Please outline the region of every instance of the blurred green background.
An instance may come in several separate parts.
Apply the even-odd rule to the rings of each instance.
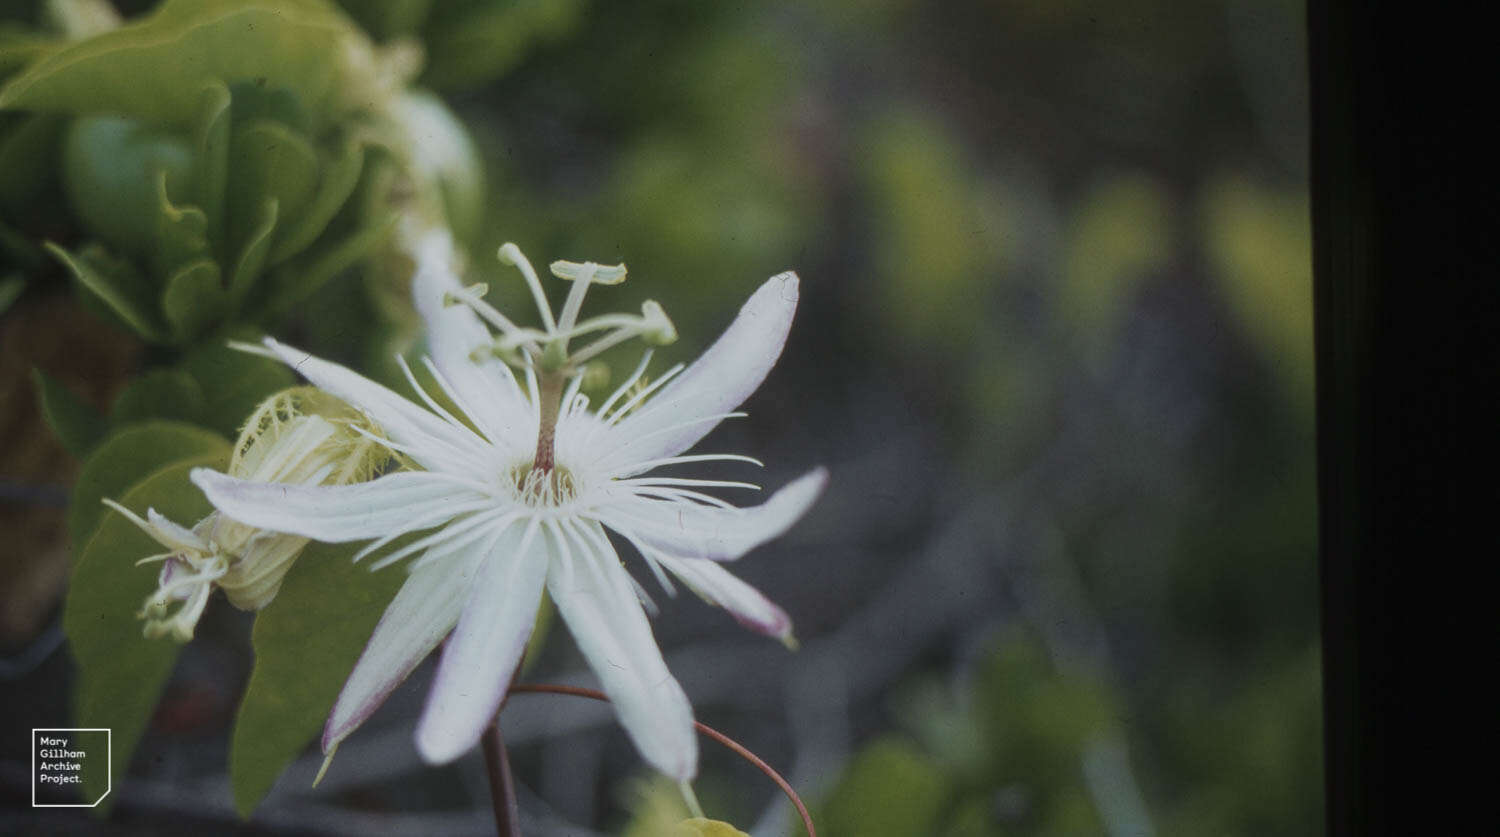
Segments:
[[[803,299],[785,355],[740,422],[704,443],[765,459],[768,488],[819,462],[833,472],[828,495],[788,537],[758,550],[736,569],[792,613],[804,648],[792,655],[693,600],[669,600],[654,628],[699,714],[781,768],[812,804],[822,835],[1289,835],[1322,833],[1304,8],[1288,0],[1104,4],[1031,0],[597,3],[575,0],[346,0],[344,8],[379,40],[417,39],[426,51],[420,82],[441,94],[471,132],[484,167],[483,218],[459,224],[476,274],[494,282],[501,307],[525,303],[524,290],[492,257],[500,242],[515,241],[537,263],[560,259],[628,262],[632,281],[593,300],[612,309],[660,299],[683,334],[672,360],[701,351],[765,277],[788,268],[802,275]],[[26,554],[7,561],[5,648],[16,661],[47,631],[61,581],[41,554],[66,548],[45,521],[71,473],[30,406],[28,367],[42,364],[103,406],[144,350],[84,319],[50,269],[16,261],[4,276],[5,522]],[[353,766],[311,792],[309,755],[283,777],[253,823],[326,833],[485,831],[486,792],[477,755],[436,772],[418,764],[408,736],[425,687],[412,682],[339,755]],[[248,665],[245,618],[220,604],[177,669],[115,821],[156,828],[230,817],[222,775],[225,730]],[[654,797],[625,738],[598,707],[527,695],[507,708],[526,812],[537,834],[646,833]],[[284,333],[307,348],[388,373],[390,352],[413,341],[399,283],[375,269],[350,270],[321,288]],[[760,774],[707,744],[699,793],[711,814],[759,834],[793,833],[789,810]],[[31,666],[7,665],[1,685],[23,711],[68,678],[58,653]],[[532,678],[583,682],[581,661],[559,631]],[[6,231],[46,210],[7,206]],[[38,3],[21,3],[8,17],[34,22]]]

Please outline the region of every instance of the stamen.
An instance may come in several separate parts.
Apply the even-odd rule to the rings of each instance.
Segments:
[[[499,248],[498,257],[502,262],[517,267],[528,284],[548,333],[556,333],[557,326],[544,291],[535,271],[530,263],[514,243],[507,242]]]
[[[597,414],[602,421],[605,417],[609,410],[621,396],[622,396],[642,377],[653,354],[652,350],[648,349],[644,354],[639,364],[632,373],[609,397],[600,407]]]
[[[637,393],[606,420],[606,424],[616,424],[625,415],[648,397],[657,391],[671,379],[686,367],[680,363],[670,368],[659,378]]]

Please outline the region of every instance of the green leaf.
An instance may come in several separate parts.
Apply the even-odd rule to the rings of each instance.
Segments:
[[[301,257],[288,262],[275,272],[265,308],[268,316],[279,316],[303,301],[326,282],[370,253],[387,235],[399,215],[391,213],[338,240],[306,253]]]
[[[189,183],[192,164],[190,148],[178,138],[128,119],[109,116],[78,118],[64,134],[62,161],[63,184],[70,203],[87,229],[113,249],[152,261],[157,258],[156,243],[165,198],[159,182],[164,174],[169,191],[180,195]]]
[[[169,336],[166,328],[155,311],[154,301],[145,282],[130,264],[121,260],[109,258],[96,247],[75,254],[52,242],[47,242],[44,247],[57,258],[80,284],[105,305],[106,310],[118,317],[129,328],[148,341],[160,343],[168,342]]]
[[[181,268],[167,279],[161,302],[163,312],[179,343],[190,341],[224,316],[228,309],[228,297],[222,286],[218,264],[208,259],[203,259]]]
[[[319,733],[339,692],[385,608],[407,576],[401,570],[374,572],[352,562],[355,546],[310,543],[286,577],[276,598],[257,615],[252,635],[256,661],[236,722],[231,747],[230,770],[236,809],[246,817],[267,792],[287,764]]]
[[[126,490],[149,474],[177,460],[215,454],[230,447],[226,439],[203,428],[178,422],[153,421],[133,425],[119,429],[104,439],[85,460],[73,488],[68,513],[68,530],[75,556],[80,555],[107,510],[100,501],[107,497],[119,500]]]
[[[150,15],[115,30],[62,47],[27,67],[0,90],[0,107],[79,114],[108,112],[178,129],[190,130],[199,111],[201,85],[215,80],[230,84],[249,81],[264,87],[296,89],[307,111],[331,120],[368,106],[377,66],[369,40],[332,5],[314,0],[168,0]]]
[[[228,176],[229,241],[232,248],[243,248],[249,244],[265,220],[265,203],[269,200],[277,200],[279,218],[294,219],[312,198],[319,179],[319,164],[317,153],[308,141],[279,121],[260,119],[242,125],[237,124],[232,131],[231,158],[234,162]]]
[[[265,398],[278,391],[295,385],[295,376],[284,364],[267,358],[232,349],[225,345],[207,344],[189,352],[182,365],[198,382],[206,399],[202,418],[203,424],[231,438],[237,437],[239,429],[251,413]]]
[[[144,639],[136,614],[144,600],[156,588],[157,572],[152,568],[135,566],[136,560],[159,552],[161,546],[118,513],[109,512],[83,551],[73,571],[64,608],[63,624],[78,671],[73,690],[74,719],[78,727],[111,729],[111,771],[117,782],[122,779],[173,666],[179,647],[174,642]],[[119,498],[123,505],[137,511],[150,507],[184,525],[191,525],[210,510],[207,501],[187,479],[192,467],[224,467],[229,459],[227,443],[216,453],[178,461],[147,476]],[[82,777],[87,796],[101,796],[108,777],[101,771],[85,771]],[[112,793],[101,805],[109,806],[120,795]]]
[[[231,278],[229,289],[231,304],[238,310],[248,292],[264,269],[279,216],[279,202],[274,198],[267,198],[262,205],[260,222],[250,233],[242,248]]]
[[[337,155],[331,159],[324,159],[321,164],[322,178],[316,195],[300,216],[289,224],[278,237],[270,258],[270,264],[276,265],[304,250],[317,239],[350,197],[359,182],[364,160],[364,147],[360,142],[350,140],[343,145]]]
[[[225,198],[228,180],[232,97],[226,85],[220,80],[212,80],[204,83],[199,94],[198,115],[194,135],[196,139],[193,176],[194,184],[194,200],[208,218],[207,237],[217,253],[222,254],[227,247],[225,243]]]
[[[77,458],[83,459],[105,433],[107,426],[104,417],[70,390],[35,367],[32,372],[42,415],[64,446]]]
[[[157,200],[154,209],[156,216],[156,228],[152,244],[152,261],[158,274],[170,276],[182,269],[184,265],[211,257],[207,235],[208,220],[204,212],[196,206],[179,206],[173,203],[167,191],[167,172],[159,169],[156,174]]]
[[[45,188],[49,180],[55,176],[55,160],[65,119],[55,115],[22,115],[18,124],[0,132],[0,208],[19,214]]]
[[[111,411],[111,424],[119,426],[150,419],[176,420],[196,424],[204,411],[204,395],[196,380],[185,371],[169,368],[159,368],[144,373],[120,394]]]

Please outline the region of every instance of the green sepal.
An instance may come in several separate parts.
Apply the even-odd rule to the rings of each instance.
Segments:
[[[230,754],[230,773],[236,810],[247,817],[284,769],[320,732],[340,691],[386,607],[407,576],[398,568],[375,573],[351,560],[357,546],[310,543],[288,573],[276,598],[257,615],[252,635],[256,662],[235,723]]]
[[[125,776],[133,753],[148,724],[180,649],[172,641],[144,639],[136,613],[157,585],[157,568],[135,566],[139,559],[162,552],[160,545],[121,515],[109,511],[75,565],[64,606],[63,625],[77,669],[72,696],[74,726],[111,729],[110,771],[117,785]],[[151,508],[188,527],[209,511],[207,500],[187,479],[192,467],[225,467],[230,447],[222,442],[218,452],[178,461],[145,477],[118,499],[124,506],[138,512]],[[110,777],[89,759],[81,776],[86,798],[102,797]],[[120,795],[112,792],[99,804],[98,813],[103,814]]]
[[[210,259],[203,259],[181,267],[166,280],[161,302],[162,310],[178,342],[185,343],[192,340],[225,315],[229,306],[229,299],[223,287],[219,265]]]
[[[107,311],[119,319],[124,325],[149,342],[164,343],[169,342],[169,332],[156,311],[155,299],[150,287],[131,264],[124,260],[112,258],[94,244],[75,254],[53,242],[47,242],[44,248],[59,260],[79,284],[102,303]]]
[[[77,560],[107,511],[100,501],[106,497],[119,499],[129,487],[151,473],[178,459],[214,454],[228,447],[227,439],[204,428],[179,422],[151,421],[127,426],[114,431],[101,441],[83,463],[71,493],[67,524],[74,555]]]
[[[33,368],[32,375],[42,415],[63,446],[77,458],[84,459],[106,432],[108,426],[104,417],[70,390],[39,369]]]
[[[204,396],[201,388],[191,375],[179,369],[160,368],[147,371],[135,379],[117,398],[111,412],[111,423],[117,427],[145,420],[160,419],[181,421],[192,424],[198,424],[204,410]]]

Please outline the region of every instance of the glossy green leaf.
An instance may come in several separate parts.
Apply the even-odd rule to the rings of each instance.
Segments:
[[[71,205],[87,229],[114,250],[145,259],[156,259],[156,239],[163,203],[159,180],[165,174],[167,192],[184,195],[189,181],[192,164],[189,146],[177,138],[132,120],[110,116],[78,118],[64,134],[62,162],[63,183]]]
[[[102,303],[106,310],[141,337],[152,342],[167,342],[169,338],[168,330],[157,313],[154,297],[149,286],[132,265],[122,260],[110,258],[96,246],[77,253],[71,252],[49,241],[44,247],[63,264],[78,283]]]
[[[276,598],[257,615],[252,637],[256,661],[235,725],[231,747],[230,770],[236,808],[245,817],[265,795],[279,774],[318,735],[342,686],[384,610],[407,575],[397,567],[376,573],[351,561],[357,545],[330,545],[311,543],[287,575]]]
[[[112,774],[117,784],[124,777],[134,750],[144,732],[176,658],[180,646],[170,641],[144,639],[136,613],[157,584],[156,568],[135,566],[138,559],[161,552],[158,544],[121,515],[110,510],[75,565],[64,606],[63,625],[78,672],[73,689],[74,716],[77,727],[111,729]],[[184,525],[191,525],[210,510],[207,501],[187,479],[191,467],[225,467],[229,455],[227,443],[215,454],[178,461],[145,477],[119,499],[123,505],[138,512],[150,507]],[[87,795],[99,797],[108,778],[102,771],[85,771],[82,778]],[[120,796],[111,793],[100,805],[107,806]]]
[[[154,207],[156,228],[152,243],[152,262],[158,275],[171,276],[191,263],[211,257],[207,235],[207,218],[204,212],[196,206],[174,204],[168,193],[167,174],[163,169],[156,173],[157,201]]]
[[[226,85],[220,80],[212,80],[204,83],[199,93],[197,120],[194,130],[195,142],[195,155],[193,163],[194,201],[204,212],[208,220],[207,237],[221,259],[225,248],[225,197],[228,179],[232,98]]]
[[[107,509],[100,501],[106,497],[118,500],[128,488],[151,473],[177,460],[215,454],[229,447],[229,442],[223,437],[203,428],[178,422],[153,421],[122,427],[105,438],[84,462],[72,491],[68,513],[68,531],[76,557],[90,539]]]
[[[284,364],[267,358],[236,350],[217,343],[208,343],[190,352],[181,366],[190,373],[199,384],[205,399],[202,421],[204,425],[231,438],[237,437],[239,430],[251,413],[267,396],[295,384],[295,376]]]
[[[363,145],[354,141],[349,141],[341,146],[336,154],[325,156],[321,163],[321,179],[315,196],[298,217],[290,223],[277,237],[275,245],[271,252],[269,263],[274,266],[304,250],[317,239],[349,199],[359,182],[365,157]]]
[[[105,433],[107,426],[105,419],[93,408],[67,388],[38,369],[33,369],[32,374],[42,415],[62,443],[75,457],[84,458]]]
[[[148,371],[135,379],[118,397],[111,411],[111,421],[116,427],[151,419],[177,420],[196,425],[204,412],[204,396],[201,388],[191,375],[179,369],[161,368]]]
[[[270,120],[257,120],[244,124],[237,124],[232,131],[231,148],[231,166],[228,185],[229,241],[232,248],[242,248],[248,245],[264,222],[266,201],[278,201],[278,215],[284,221],[297,217],[314,195],[319,179],[319,162],[316,151],[307,140],[282,123]]]
[[[249,236],[243,243],[229,284],[229,296],[232,306],[237,310],[265,268],[280,214],[278,201],[274,198],[266,198],[262,204],[260,221],[250,232]]]
[[[229,298],[222,285],[220,270],[215,262],[205,259],[184,266],[167,278],[161,302],[163,313],[179,343],[190,341],[224,316],[228,309]]]
[[[353,266],[372,251],[388,234],[398,216],[392,213],[369,224],[342,238],[331,242],[288,262],[274,274],[265,309],[269,316],[278,316],[290,310],[339,273]]]
[[[375,64],[369,41],[332,5],[316,0],[167,0],[152,14],[118,29],[62,47],[16,74],[0,92],[0,107],[73,113],[109,112],[179,129],[190,129],[198,111],[202,84],[217,80],[231,85],[245,80],[266,87],[296,89],[308,111],[331,120],[368,104]]]

